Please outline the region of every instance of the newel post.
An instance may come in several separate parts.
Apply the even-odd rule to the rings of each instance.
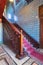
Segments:
[[[19,32],[21,32],[20,37],[20,54],[22,57],[23,53],[23,37],[22,30]]]
[[[18,54],[15,56],[19,59],[22,59],[24,57],[23,48],[23,38],[22,29],[20,32],[20,43],[19,54]]]

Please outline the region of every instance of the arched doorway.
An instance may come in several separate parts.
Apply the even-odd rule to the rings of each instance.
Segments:
[[[39,7],[39,13],[40,25],[40,48],[43,48],[43,5],[42,5],[40,6]]]

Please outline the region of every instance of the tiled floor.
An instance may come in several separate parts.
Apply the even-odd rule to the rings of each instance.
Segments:
[[[16,65],[14,61],[12,59],[4,50],[0,45],[0,65]]]
[[[8,65],[8,64],[5,59],[1,59],[0,61],[0,65]]]
[[[12,52],[7,46],[3,45],[4,50],[7,52],[16,63],[17,65],[21,65],[26,62],[26,61],[30,59],[30,58],[31,57],[27,56],[24,58],[20,60],[15,57],[16,56],[15,53]]]
[[[17,59],[17,58],[14,57],[14,54],[11,52],[11,50],[8,50],[8,48],[6,46],[2,45],[2,46],[0,46],[0,65],[32,65],[33,63],[34,62],[35,65],[35,63],[39,65],[43,65],[43,64],[40,63],[40,62],[30,57],[27,56],[25,59],[21,60],[21,63],[20,60]],[[24,62],[24,60],[26,61]],[[13,57],[12,54],[13,54]],[[10,52],[8,53],[8,52]],[[28,59],[26,60],[26,59]],[[4,48],[4,49],[3,48]],[[7,49],[6,48],[7,48]],[[6,50],[5,49],[6,49]],[[10,54],[9,53],[10,53]],[[17,61],[17,62],[16,61]]]

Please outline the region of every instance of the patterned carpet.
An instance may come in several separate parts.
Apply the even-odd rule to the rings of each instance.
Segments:
[[[7,46],[4,46],[2,45],[2,46],[0,46],[0,65],[18,65],[14,60],[13,58],[14,58],[14,55],[13,58],[9,54],[10,53],[12,55],[12,53],[9,52],[9,50],[5,48]],[[38,61],[30,57],[27,61],[22,64],[19,64],[19,65],[36,65],[37,64],[37,65],[43,65],[43,64],[42,64]],[[6,52],[6,50],[9,52],[9,53]],[[6,49],[6,50],[5,49]],[[19,62],[18,62],[19,63]],[[22,62],[21,63],[22,63]]]
[[[43,63],[43,53],[38,52],[30,43],[31,42],[26,41],[28,40],[24,38],[23,42],[24,44],[23,45],[25,50],[28,54],[29,55],[32,57],[33,57],[42,63]]]

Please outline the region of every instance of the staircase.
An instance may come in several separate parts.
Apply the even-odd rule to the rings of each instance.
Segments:
[[[23,36],[22,41],[23,39],[23,43],[22,44],[21,42],[22,46],[20,46],[20,38],[18,36],[21,34],[18,35],[18,32],[20,33],[20,32],[13,24],[13,28],[14,26],[16,28],[14,32],[13,29],[15,28],[12,29],[10,25],[9,26],[10,23],[3,20],[3,25],[6,30],[7,30],[9,37],[12,42],[11,44],[10,42],[10,44],[13,49],[15,53],[16,51],[16,54],[20,54],[21,50],[19,50],[23,48],[26,53],[33,58],[34,58],[41,62],[42,64],[43,62],[43,54],[38,52],[36,48],[34,48],[30,41],[29,42],[27,38],[25,38],[27,37],[22,34]],[[17,29],[18,31],[17,33]],[[11,23],[11,25],[12,25],[12,24]],[[8,43],[7,44],[8,46]],[[23,52],[22,51],[22,53],[23,53]]]
[[[23,37],[22,41],[21,40],[21,34],[19,30],[12,24],[10,23],[3,17],[2,20],[3,24],[3,28],[6,29],[9,36],[9,38],[11,41],[10,46],[11,44],[11,46],[14,50],[14,52],[17,52],[15,53],[20,55],[22,52],[23,54],[22,49],[23,47],[26,53],[28,53],[28,56],[29,54],[32,58],[33,57],[43,63],[43,54],[38,52],[31,44],[32,43],[28,41],[26,37],[26,35],[25,37],[22,33]],[[29,36],[29,39],[30,41],[34,39],[32,39],[31,40]],[[22,43],[21,42],[23,41],[23,45],[21,45]],[[3,7],[4,9],[3,5],[0,9]],[[8,42],[7,45],[9,45]],[[1,3],[1,5],[2,5],[2,4]],[[4,5],[5,7],[5,4]],[[2,10],[3,10],[3,9],[2,8]],[[1,15],[2,15],[2,14],[1,13]]]

